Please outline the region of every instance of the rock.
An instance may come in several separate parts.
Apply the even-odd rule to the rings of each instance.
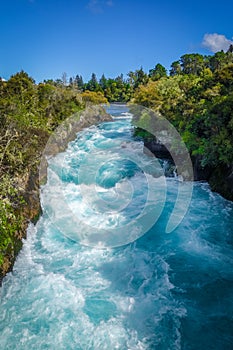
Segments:
[[[209,182],[210,185],[212,190],[219,193],[225,198],[229,200],[233,201],[233,165],[229,166],[223,166],[213,169],[213,170],[210,177]]]
[[[194,181],[208,181],[210,178],[211,174],[213,170],[211,167],[203,167],[201,164],[201,160],[202,160],[201,156],[194,156],[196,157],[191,157],[192,162],[193,166]]]
[[[164,145],[154,140],[150,141],[144,141],[144,146],[158,158],[163,159],[167,159],[172,160],[171,154],[170,153]]]
[[[223,166],[215,167],[207,166],[203,167],[201,163],[203,157],[199,156],[191,157],[193,168],[193,175],[194,181],[206,181],[209,183],[212,190],[219,193],[225,198],[229,200],[233,201],[233,165],[227,166]],[[144,144],[145,148],[155,155],[157,158],[167,160],[174,164],[171,155],[165,146],[155,140],[144,140]]]

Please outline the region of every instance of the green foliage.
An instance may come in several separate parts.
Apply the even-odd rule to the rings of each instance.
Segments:
[[[22,218],[20,214],[20,209],[24,204],[24,200],[19,191],[14,184],[12,178],[8,174],[4,174],[1,178],[0,189],[0,273],[1,271],[1,266],[8,268],[8,261],[13,260],[18,252],[19,240],[22,222]]]
[[[97,78],[95,74],[96,73],[92,73],[91,79],[89,81],[86,85],[86,90],[92,91],[96,91],[95,92],[99,90],[100,88],[99,84],[98,83]]]
[[[202,55],[198,54],[186,54],[182,56],[181,56],[180,60],[183,74],[189,74],[200,75],[200,74],[203,70],[205,67],[205,63],[204,58]]]
[[[186,54],[181,56],[180,60],[176,61],[171,64],[170,75],[171,76],[182,74],[202,75],[204,70],[208,69],[213,72],[215,72],[233,63],[233,53],[230,45],[228,52],[225,53],[222,51],[216,53],[212,56],[203,56],[199,54]]]
[[[182,73],[182,70],[181,65],[179,61],[176,61],[171,64],[170,75],[171,76],[177,75]]]
[[[133,103],[145,106],[146,107],[153,107],[154,109],[158,109],[161,103],[160,94],[158,87],[158,82],[149,81],[147,85],[141,85],[136,91],[132,100]]]
[[[81,96],[82,96],[83,101],[95,104],[104,104],[108,103],[108,101],[105,97],[103,93],[99,91],[98,92],[90,91],[86,90],[88,91],[83,92]]]
[[[146,85],[149,80],[149,79],[148,75],[144,72],[142,66],[140,69],[135,71],[136,72],[130,71],[128,74],[129,79],[129,83],[133,90],[135,90],[141,85]]]
[[[151,78],[147,84],[140,85],[135,92],[132,102],[151,108],[155,111],[165,116],[179,131],[192,156],[201,156],[203,166],[219,167],[224,166],[229,167],[233,162],[233,66],[232,62],[233,58],[232,49],[225,53],[222,51],[217,53],[212,57],[195,54],[187,54],[182,56],[180,60],[172,63],[170,77],[163,77],[156,81],[152,80],[153,75],[150,74]],[[141,123],[146,123],[142,117]]]
[[[0,82],[0,195],[0,275],[8,270],[15,258],[17,252],[21,244],[21,235],[24,230],[25,218],[23,221],[24,201],[21,192],[26,189],[26,183],[23,183],[23,179],[31,172],[37,172],[38,166],[42,152],[46,144],[49,135],[62,120],[80,110],[84,105],[79,92],[76,88],[71,88],[62,82],[47,81],[37,85],[33,79],[26,73],[22,71],[12,76],[7,82]]]
[[[165,67],[158,63],[153,69],[149,70],[149,77],[153,80],[155,81],[160,79],[160,78],[168,76],[167,75],[167,73]]]
[[[76,75],[76,77],[74,81],[74,85],[81,91],[83,90],[84,86],[84,84],[83,79],[81,75]]]
[[[70,83],[69,87],[72,89],[75,89],[80,92],[87,92],[87,94],[83,94],[85,102],[87,96],[87,100],[89,103],[88,94],[89,91],[97,93],[103,93],[104,97],[106,98],[108,102],[128,102],[132,96],[133,89],[128,80],[124,80],[123,74],[119,75],[115,79],[109,78],[107,79],[103,73],[98,83],[98,81],[96,76],[93,72],[91,78],[86,84],[83,81],[82,76],[77,75],[75,79],[70,79]],[[100,102],[95,102],[98,103]]]

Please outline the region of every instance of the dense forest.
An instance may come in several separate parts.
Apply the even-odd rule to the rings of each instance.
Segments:
[[[24,71],[15,74],[7,81],[0,79],[0,233],[0,277],[10,269],[22,243],[28,221],[38,214],[38,209],[33,210],[32,201],[32,196],[36,188],[35,184],[38,180],[38,166],[42,152],[49,136],[57,126],[69,116],[84,109],[90,103],[96,104],[111,102],[129,102],[138,104],[148,107],[164,116],[177,128],[188,148],[194,163],[198,161],[198,166],[204,169],[208,174],[206,178],[211,184],[213,189],[223,188],[222,194],[229,199],[233,199],[233,193],[229,191],[225,183],[221,182],[223,175],[232,181],[233,163],[233,46],[226,52],[221,51],[211,56],[205,56],[198,54],[185,54],[179,60],[172,63],[169,75],[164,66],[158,63],[147,73],[141,68],[135,71],[131,71],[125,80],[122,74],[115,78],[106,78],[103,74],[99,81],[94,73],[89,81],[85,84],[81,75],[69,78],[64,72],[61,79],[53,80],[47,80],[38,84]],[[137,129],[137,135],[141,135],[145,139],[151,139],[150,135]]]
[[[165,70],[159,63],[154,69],[150,71],[148,83],[140,84],[135,91],[132,100],[135,103],[152,109],[166,118],[176,127],[187,147],[190,153],[193,162],[194,170],[194,175],[196,180],[207,180],[210,184],[212,189],[220,193],[228,199],[233,200],[233,46],[231,45],[226,53],[221,51],[212,56],[203,56],[199,54],[187,54],[182,56],[180,60],[172,63],[170,73],[168,77]],[[140,129],[136,132],[145,139],[152,137]]]

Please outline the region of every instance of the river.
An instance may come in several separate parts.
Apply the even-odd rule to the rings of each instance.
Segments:
[[[178,227],[170,233],[166,233],[166,224],[171,215],[180,182],[176,177],[167,178],[163,176],[163,164],[143,151],[143,143],[134,140],[130,117],[125,106],[110,106],[108,110],[114,117],[113,121],[100,124],[81,131],[75,140],[70,143],[66,151],[49,160],[48,181],[41,189],[41,199],[44,212],[36,225],[29,224],[28,236],[14,266],[13,272],[4,277],[1,291],[0,334],[0,348],[4,350],[13,349],[100,350],[183,349],[188,350],[233,349],[233,203],[225,200],[219,195],[211,191],[206,183],[182,183],[187,187],[192,186],[192,199],[186,214]]]

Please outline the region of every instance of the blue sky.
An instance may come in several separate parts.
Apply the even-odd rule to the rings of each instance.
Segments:
[[[227,46],[233,39],[233,27],[232,22],[233,4],[232,0],[215,1],[211,2],[200,0],[193,1],[119,0],[0,0],[0,76],[6,78],[22,69],[26,71],[39,82],[49,78],[60,78],[65,71],[70,77],[79,74],[83,75],[84,80],[88,80],[92,72],[96,72],[98,79],[104,72],[107,77],[114,77],[122,73],[126,76],[129,71],[137,69],[141,66],[147,71],[160,62],[168,69],[171,63],[179,58],[182,54],[196,52],[207,54]],[[205,48],[202,44],[205,35]]]

